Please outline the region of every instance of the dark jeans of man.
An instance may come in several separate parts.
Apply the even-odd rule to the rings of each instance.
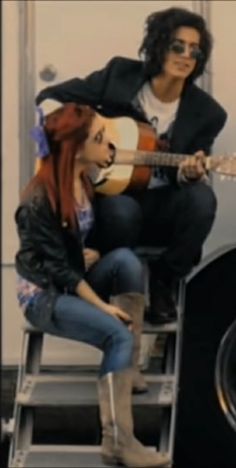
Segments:
[[[153,266],[159,278],[166,282],[173,278],[180,278],[188,274],[200,255],[202,245],[210,231],[215,217],[217,202],[213,191],[211,187],[201,182],[196,182],[191,184],[173,185],[168,185],[130,195],[108,196],[98,196],[97,203],[97,212],[100,236],[100,247],[104,252],[120,246],[127,246],[134,247],[138,245],[159,246],[166,246],[167,248],[157,263]]]

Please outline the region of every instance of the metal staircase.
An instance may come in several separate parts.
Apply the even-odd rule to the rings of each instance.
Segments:
[[[100,457],[100,446],[70,445],[40,445],[34,443],[35,417],[36,408],[71,407],[89,407],[98,405],[96,384],[97,378],[97,369],[82,366],[74,372],[53,373],[42,371],[41,361],[44,337],[44,333],[27,324],[23,330],[23,339],[21,359],[19,367],[14,412],[14,430],[10,448],[9,463],[9,468],[50,468],[104,467]],[[161,407],[161,417],[160,432],[157,436],[156,447],[163,452],[167,452],[173,462],[179,375],[181,352],[182,323],[183,319],[185,292],[185,283],[181,280],[177,297],[178,322],[166,325],[155,326],[145,323],[143,333],[165,337],[164,353],[161,372],[146,371],[145,376],[149,386],[149,393],[133,396],[133,405],[149,408]],[[156,249],[138,251],[140,257],[145,261],[161,252]],[[77,423],[83,425],[83,420]]]

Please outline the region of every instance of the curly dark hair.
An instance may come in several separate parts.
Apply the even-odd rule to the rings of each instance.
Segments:
[[[198,60],[195,68],[191,75],[188,78],[188,82],[194,80],[203,74],[207,62],[210,56],[213,44],[213,40],[211,35],[207,28],[205,21],[203,17],[186,9],[180,8],[171,8],[153,13],[146,18],[145,25],[145,32],[143,40],[139,50],[139,55],[143,57],[146,74],[150,78],[159,75],[162,71],[165,58],[170,43],[176,30],[180,27],[184,26],[196,29],[200,35],[200,46],[202,53],[202,57]]]

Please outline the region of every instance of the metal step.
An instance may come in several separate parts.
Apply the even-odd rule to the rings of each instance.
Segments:
[[[17,451],[15,456],[12,462],[9,466],[9,468],[78,468],[96,468],[104,468],[109,466],[103,464],[100,454],[100,447],[88,446],[83,447],[67,446],[36,446],[31,446],[30,451]]]
[[[145,321],[143,325],[143,329],[142,333],[145,334],[151,334],[166,333],[164,334],[171,333],[175,333],[177,330],[177,326],[178,328],[177,322],[168,323],[161,325],[151,325],[150,323],[146,322]]]
[[[100,453],[100,446],[86,446],[38,445],[32,445],[29,451],[17,451],[15,456],[12,462],[9,466],[9,468],[78,468],[111,468],[115,466],[107,465],[103,464]],[[154,451],[156,449],[151,446],[150,450]]]
[[[41,374],[37,375],[26,375],[21,391],[16,395],[16,402],[21,405],[26,406],[42,406],[46,407],[59,406],[90,406],[98,404],[97,391],[97,376],[93,375],[89,375],[85,376],[81,375],[77,376],[64,374],[58,375]],[[133,395],[133,405],[147,405],[170,406],[173,401],[173,395],[174,377],[171,375],[160,375],[160,376],[146,375],[146,380],[148,384],[149,390],[146,394],[138,395]]]
[[[161,325],[153,325],[148,322],[144,322],[143,326],[143,330],[142,333],[144,334],[148,334],[169,333],[175,333],[177,330],[177,322],[168,323]],[[41,334],[44,333],[40,330],[31,325],[31,324],[27,323],[27,324],[23,326],[24,332],[27,333]]]

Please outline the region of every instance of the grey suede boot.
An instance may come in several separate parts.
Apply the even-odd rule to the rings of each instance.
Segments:
[[[132,360],[133,373],[133,377],[132,382],[133,393],[145,393],[148,391],[148,387],[143,376],[140,371],[138,365],[140,352],[141,342],[142,329],[143,325],[143,320],[145,305],[145,300],[144,295],[137,293],[125,293],[112,297],[111,302],[116,305],[129,314],[132,319],[133,323],[132,329],[134,336],[134,344]]]
[[[98,383],[99,404],[103,438],[102,439],[102,456],[103,462],[109,465],[123,464],[127,467],[138,468],[162,467],[167,466],[170,460],[167,455],[151,451],[146,448],[134,437],[133,430],[132,403],[131,399],[132,379],[132,369],[127,369],[122,371],[107,374],[100,379]]]

